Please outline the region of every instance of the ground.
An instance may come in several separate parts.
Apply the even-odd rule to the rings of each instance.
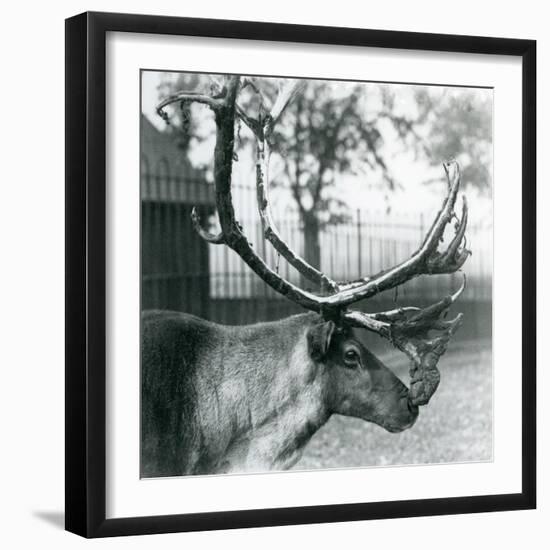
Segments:
[[[412,428],[399,434],[392,434],[373,424],[357,419],[334,415],[324,427],[314,436],[294,469],[301,470],[350,467],[479,461],[492,460],[492,366],[490,342],[477,342],[459,343],[450,348],[440,361],[441,383],[428,406],[422,407],[418,420]],[[408,381],[408,360],[402,353],[394,352],[379,357],[404,381]]]

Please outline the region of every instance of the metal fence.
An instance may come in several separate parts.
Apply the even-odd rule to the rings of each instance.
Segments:
[[[297,311],[297,307],[274,292],[248,268],[236,254],[225,246],[206,245],[193,231],[189,220],[191,205],[182,199],[180,187],[186,185],[185,181],[172,177],[168,183],[161,177],[142,173],[142,191],[146,184],[147,194],[142,196],[142,308],[174,309],[190,312],[215,321],[236,324],[279,318]],[[417,249],[432,220],[422,213],[388,214],[360,209],[350,210],[348,222],[323,227],[320,234],[321,269],[335,280],[348,280],[376,273],[408,258]],[[468,246],[473,251],[464,268],[468,282],[462,301],[475,304],[489,311],[492,291],[492,229],[490,225],[470,224],[467,231]],[[262,237],[262,230],[256,209],[255,187],[241,184],[233,187],[237,217],[253,246],[272,268],[295,284],[301,284],[299,275],[283,260]],[[366,309],[409,304],[419,305],[437,300],[456,289],[461,283],[461,275],[448,275],[419,277],[401,286],[398,291],[389,291],[361,305]],[[298,213],[288,200],[279,200],[273,213],[281,236],[303,255],[303,231]],[[215,223],[214,208],[203,203],[201,209],[203,216]],[[202,196],[213,197],[211,186]],[[154,186],[158,186],[162,193],[155,193]]]

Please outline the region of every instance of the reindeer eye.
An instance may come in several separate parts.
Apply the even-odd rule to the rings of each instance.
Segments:
[[[350,349],[345,352],[344,357],[345,362],[348,363],[356,364],[358,362],[359,356],[356,350],[352,349]]]

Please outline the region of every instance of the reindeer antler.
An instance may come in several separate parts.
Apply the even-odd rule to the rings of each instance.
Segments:
[[[214,112],[216,123],[216,145],[214,155],[214,175],[217,209],[222,233],[214,235],[201,228],[197,212],[193,211],[193,223],[201,237],[212,244],[225,244],[234,250],[252,270],[276,291],[303,307],[352,326],[367,329],[387,339],[411,359],[411,384],[409,399],[415,405],[427,404],[439,384],[438,360],[446,350],[450,339],[461,322],[461,314],[449,321],[443,319],[465,288],[465,278],[460,290],[425,308],[407,307],[379,313],[365,313],[347,309],[351,304],[396,287],[420,275],[453,273],[461,268],[471,252],[463,244],[467,224],[468,208],[464,197],[461,218],[456,223],[454,237],[442,253],[438,251],[439,243],[443,240],[445,229],[456,216],[454,209],[460,184],[460,170],[456,161],[443,164],[448,182],[447,196],[418,250],[408,259],[398,265],[374,275],[353,281],[337,283],[302,259],[281,237],[276,228],[270,211],[267,187],[269,158],[269,139],[275,123],[296,93],[298,85],[296,81],[288,81],[279,88],[279,94],[270,112],[261,111],[256,118],[246,114],[236,103],[240,82],[239,76],[228,76],[215,96],[183,92],[166,99],[156,108],[160,115],[167,118],[164,108],[171,103],[196,101],[209,107]],[[319,284],[326,295],[320,295],[300,289],[273,271],[253,249],[235,218],[231,192],[235,117],[240,118],[252,131],[256,138],[257,152],[256,175],[258,207],[265,237],[284,258],[299,272],[313,282]]]
[[[357,311],[347,311],[344,315],[344,319],[349,325],[370,330],[389,340],[393,345],[405,353],[411,360],[410,374],[411,378],[411,385],[409,393],[409,398],[413,405],[426,405],[439,385],[440,376],[437,366],[438,360],[445,352],[451,337],[460,326],[462,319],[462,314],[458,314],[455,318],[448,320],[443,319],[450,307],[464,291],[466,279],[464,275],[463,284],[454,294],[446,297],[440,301],[423,309],[417,308],[402,308],[385,312],[370,314]]]

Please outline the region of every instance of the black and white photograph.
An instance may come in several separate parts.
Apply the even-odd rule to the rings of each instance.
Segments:
[[[143,69],[140,74],[140,164],[141,230],[140,478],[151,478],[485,462],[493,461],[493,89],[489,87],[314,79],[291,75],[260,76]]]
[[[541,1],[527,0],[507,10],[473,0],[449,8],[434,0],[379,2],[203,2],[27,2],[8,3],[3,31],[3,179],[0,221],[2,228],[2,454],[2,549],[81,550],[100,543],[102,549],[335,550],[344,545],[379,550],[524,550],[545,546],[550,516],[550,476],[539,475],[550,460],[548,388],[550,347],[545,345],[550,297],[544,269],[550,267],[550,184],[550,164],[541,153],[550,149],[550,34]]]

